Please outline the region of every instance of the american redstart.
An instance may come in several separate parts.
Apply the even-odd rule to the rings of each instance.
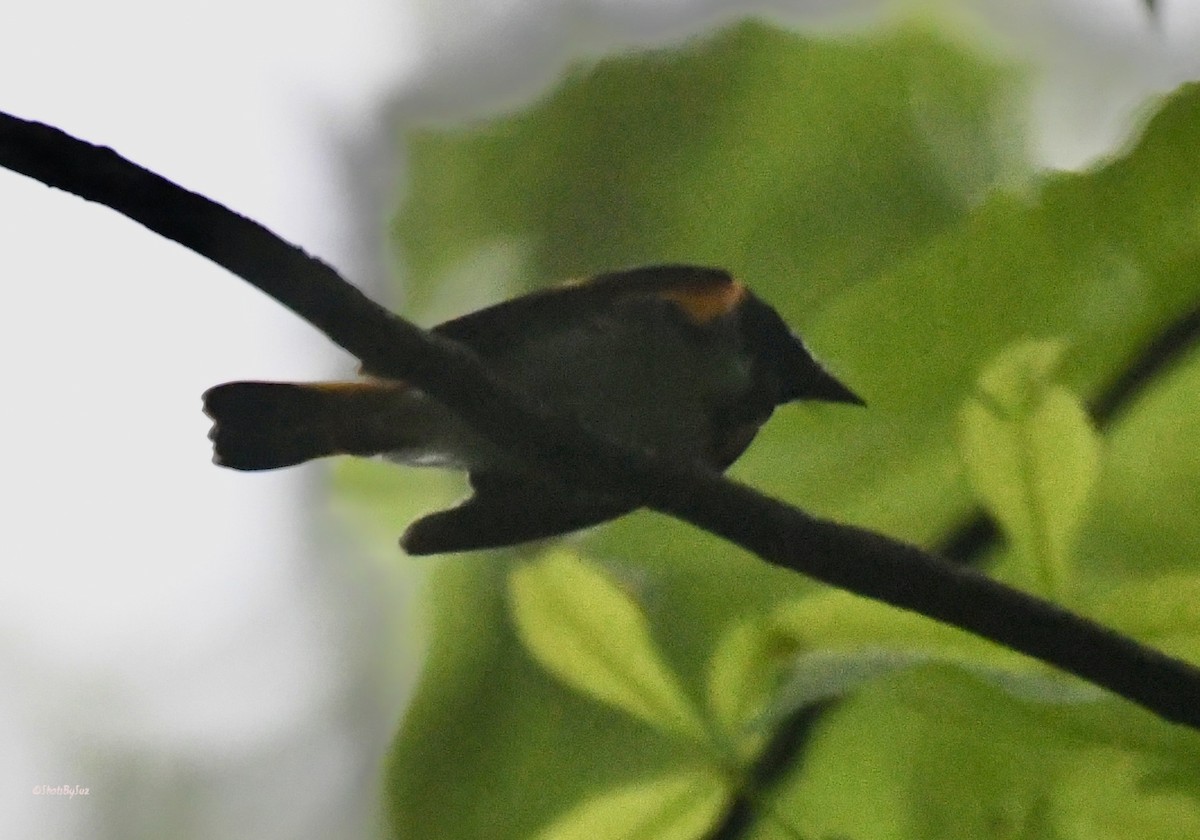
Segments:
[[[623,442],[725,469],[740,456],[777,405],[803,399],[859,404],[863,401],[820,366],[775,311],[724,270],[665,264],[602,274],[578,283],[534,292],[448,321],[432,330],[467,346],[513,386]],[[462,469],[468,471],[474,494],[459,506],[418,519],[405,533],[401,545],[412,555],[501,547],[565,533],[619,516],[633,509],[626,501],[532,477],[507,454],[479,436],[452,411],[403,381],[367,377],[358,381],[317,383],[230,382],[204,393],[204,410],[213,420],[214,463],[239,470],[275,469],[335,454],[381,455],[404,464]]]

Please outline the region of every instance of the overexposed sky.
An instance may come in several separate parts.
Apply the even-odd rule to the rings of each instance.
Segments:
[[[341,544],[322,500],[322,465],[251,476],[213,467],[198,395],[210,385],[236,378],[315,378],[349,371],[352,363],[304,323],[227,273],[105,210],[0,170],[0,366],[6,394],[0,417],[6,448],[0,484],[5,513],[0,540],[0,836],[85,838],[192,837],[319,838],[368,836],[379,756],[387,744],[406,687],[377,676],[405,652],[387,637],[403,619],[410,561],[395,550],[395,567]],[[444,120],[510,108],[548,84],[567,60],[626,45],[674,40],[747,10],[823,28],[859,24],[892,5],[872,1],[734,3],[706,0],[357,0],[325,5],[223,0],[192,7],[135,0],[41,0],[0,10],[0,109],[52,124],[101,144],[257,219],[331,262],[364,287],[381,284],[383,209],[400,174],[387,167],[393,138],[380,116],[395,107]],[[1036,154],[1049,165],[1076,166],[1112,149],[1147,94],[1200,76],[1200,1],[1163,0],[1160,26],[1149,26],[1138,0],[977,1],[954,6],[1002,49],[1029,59],[1040,73],[1031,119]],[[88,786],[88,796],[33,795],[36,785]]]
[[[9,390],[0,419],[7,446],[0,479],[6,526],[0,530],[0,744],[0,837],[162,837],[164,825],[177,837],[362,837],[373,806],[378,761],[394,723],[397,693],[384,691],[373,713],[343,720],[351,691],[361,691],[386,653],[377,635],[386,611],[403,605],[374,584],[372,565],[341,553],[313,551],[329,518],[320,502],[321,467],[249,476],[214,467],[199,398],[205,387],[234,378],[315,378],[351,368],[318,333],[244,283],[113,213],[0,170],[0,272],[9,295],[0,312],[0,376]],[[361,279],[380,262],[360,252],[340,144],[369,135],[372,110],[413,64],[404,16],[371,0],[316,6],[219,0],[196,7],[126,0],[101,4],[53,0],[6,6],[0,14],[0,109],[49,123],[96,142],[246,213]],[[36,784],[90,787],[88,796],[33,795]]]

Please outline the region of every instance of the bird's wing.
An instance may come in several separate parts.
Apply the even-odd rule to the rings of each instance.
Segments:
[[[629,511],[632,507],[611,502],[572,502],[548,491],[547,487],[502,475],[472,473],[473,495],[457,507],[431,514],[414,522],[402,536],[401,545],[409,555],[423,555],[497,548],[559,535],[600,523]]]
[[[583,281],[541,290],[470,313],[437,326],[432,331],[467,345],[484,358],[506,351],[547,331],[561,329],[570,323],[596,318],[621,301],[636,297],[656,296],[675,302],[690,320],[702,323],[727,312],[739,303],[745,294],[745,288],[724,270],[682,265],[660,265],[602,274]]]

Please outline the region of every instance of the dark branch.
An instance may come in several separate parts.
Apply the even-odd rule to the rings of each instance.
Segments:
[[[331,267],[279,238],[259,224],[132,163],[108,148],[84,143],[52,127],[0,114],[0,163],[6,168],[115,210],[155,232],[227,268],[304,318],[356,357],[376,364],[394,354],[398,339],[420,345],[420,333],[343,280]]]
[[[1048,602],[1000,584],[971,569],[952,565],[915,547],[862,529],[821,520],[695,465],[673,462],[594,434],[505,387],[464,347],[424,332],[373,303],[325,265],[251,221],[127,161],[111,150],[81,142],[50,127],[0,114],[0,165],[110,207],[225,267],[301,315],[376,372],[408,380],[452,408],[482,434],[527,459],[530,468],[563,481],[580,482],[606,489],[720,535],[773,563],[817,579],[956,626],[1042,660],[1121,695],[1174,722],[1200,728],[1200,669],[1144,646]]]
[[[750,835],[760,822],[770,822],[770,816],[759,804],[773,799],[773,788],[788,769],[798,764],[800,754],[810,743],[809,736],[813,729],[835,703],[830,701],[795,709],[771,734],[770,740],[747,772],[743,789],[733,800],[720,821],[707,836],[705,840],[736,840]]]
[[[1103,430],[1109,428],[1149,387],[1177,364],[1200,343],[1200,307],[1185,313],[1155,336],[1105,388],[1090,402],[1089,411],[1096,425]]]

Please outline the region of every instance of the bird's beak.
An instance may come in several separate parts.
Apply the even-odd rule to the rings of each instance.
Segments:
[[[805,381],[804,392],[797,397],[804,399],[866,406],[866,402],[834,376],[818,366],[813,370]]]

